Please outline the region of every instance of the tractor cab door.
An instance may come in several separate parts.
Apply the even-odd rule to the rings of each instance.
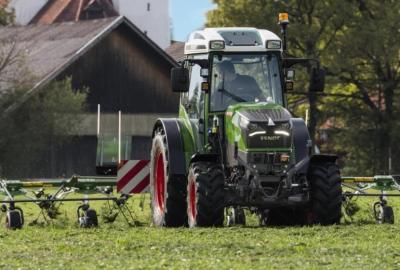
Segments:
[[[181,102],[186,112],[187,117],[191,124],[192,130],[198,145],[202,147],[204,145],[205,119],[205,93],[202,91],[201,86],[205,79],[200,75],[201,67],[197,64],[193,65],[188,65],[190,81],[189,91],[182,94]],[[197,55],[192,58],[197,59],[207,59],[207,55]]]

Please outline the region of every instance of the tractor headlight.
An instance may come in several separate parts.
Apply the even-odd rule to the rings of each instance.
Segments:
[[[281,47],[281,41],[279,40],[269,40],[268,39],[266,48],[269,49],[280,49]]]
[[[212,42],[211,40],[209,46],[211,50],[221,50],[225,49],[225,42],[221,40],[213,40]]]
[[[240,117],[240,121],[239,123],[241,128],[246,129],[250,122],[247,118],[243,117]]]
[[[287,137],[291,135],[290,134],[288,131],[284,130],[276,130],[275,129],[274,134],[278,135],[282,135]]]
[[[249,123],[247,127],[249,130],[254,130],[258,129],[258,125],[253,123]]]
[[[245,117],[241,117],[240,120],[240,127],[243,129],[250,130],[254,130],[258,129],[258,125],[254,123],[252,123],[246,118]]]
[[[276,124],[276,125],[273,130],[273,133],[276,135],[281,135],[287,137],[289,137],[291,135],[290,128],[290,123],[288,122],[284,123],[282,123]]]
[[[289,130],[290,128],[290,123],[288,122],[284,123],[281,123],[280,126],[282,129]]]

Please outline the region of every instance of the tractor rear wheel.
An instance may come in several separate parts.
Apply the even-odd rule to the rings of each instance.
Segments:
[[[321,162],[313,165],[309,168],[308,177],[311,187],[311,211],[310,220],[312,224],[331,225],[340,223],[342,199],[342,192],[339,168],[335,163],[329,162]]]
[[[188,175],[187,196],[187,210],[189,227],[218,227],[223,226],[224,218],[224,178],[221,166],[208,162],[198,162],[191,164]]]
[[[168,156],[168,146],[164,129],[160,128],[155,133],[152,144],[150,171],[150,182],[151,204],[153,224],[158,227],[164,226],[171,227],[176,227],[185,226],[187,221],[186,208],[186,180],[182,177],[173,176],[169,175]]]

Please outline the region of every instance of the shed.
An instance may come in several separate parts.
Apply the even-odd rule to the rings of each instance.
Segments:
[[[43,158],[47,161],[36,174],[28,177],[49,177],[68,176],[74,174],[91,175],[95,173],[96,157],[96,150],[98,142],[97,131],[97,113],[98,103],[101,107],[101,125],[103,133],[116,134],[117,118],[117,111],[121,110],[123,114],[123,135],[132,141],[128,144],[131,150],[128,159],[147,159],[149,154],[151,130],[156,118],[176,116],[178,108],[179,96],[171,91],[169,80],[170,69],[176,65],[176,61],[160,48],[125,17],[115,17],[103,19],[58,23],[47,25],[33,25],[0,28],[0,42],[15,41],[18,47],[26,52],[26,64],[34,74],[37,80],[27,96],[22,102],[29,102],[29,95],[34,93],[53,80],[60,80],[68,76],[72,77],[73,88],[89,87],[88,109],[80,130],[69,144],[60,149],[54,149],[50,146],[49,156]],[[21,171],[21,177],[27,176]]]

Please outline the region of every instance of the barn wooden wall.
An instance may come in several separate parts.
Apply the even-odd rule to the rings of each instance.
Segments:
[[[72,75],[73,85],[76,88],[89,87],[90,91],[88,98],[89,105],[89,109],[92,113],[97,111],[97,104],[101,104],[103,112],[115,112],[121,109],[123,113],[177,113],[179,101],[178,95],[170,90],[170,81],[169,76],[172,65],[153,50],[149,48],[149,45],[143,40],[134,34],[126,25],[122,24],[105,38],[105,39],[94,47],[83,57],[82,57],[63,73],[63,77]]]

